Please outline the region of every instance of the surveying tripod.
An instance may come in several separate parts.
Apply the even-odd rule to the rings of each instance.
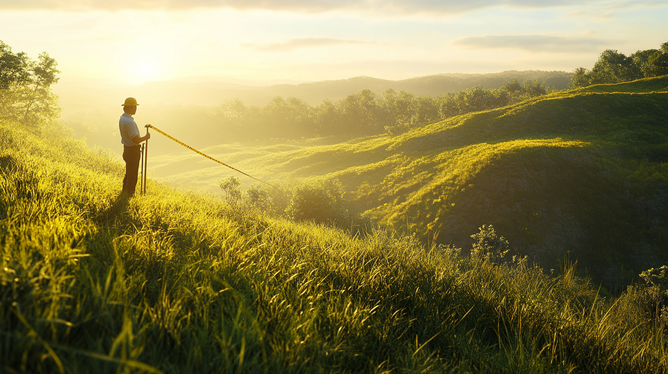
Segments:
[[[146,193],[147,185],[147,180],[146,182],[147,174],[147,170],[148,148],[148,138],[144,143],[140,145],[140,165],[141,169],[140,182],[140,194],[143,195]],[[145,126],[147,129],[148,134],[148,128],[152,126],[150,124]]]

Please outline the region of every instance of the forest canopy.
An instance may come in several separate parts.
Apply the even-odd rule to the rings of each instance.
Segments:
[[[227,100],[220,105],[203,112],[187,114],[192,119],[196,117],[199,124],[208,124],[209,130],[225,134],[226,141],[242,141],[253,140],[260,134],[265,138],[284,138],[288,139],[333,136],[365,136],[386,133],[395,135],[416,127],[436,122],[456,115],[501,107],[548,93],[552,90],[536,80],[520,82],[513,78],[498,89],[488,89],[478,85],[458,92],[444,94],[440,96],[420,96],[401,90],[388,89],[379,96],[369,89],[364,89],[337,101],[326,99],[319,105],[313,106],[301,99],[294,97],[285,98],[278,96],[264,106],[247,105],[239,98]]]
[[[668,42],[661,44],[660,49],[639,50],[629,56],[624,55],[616,50],[609,49],[602,52],[591,70],[581,67],[575,69],[570,85],[573,88],[578,88],[596,84],[616,83],[625,82],[637,79],[668,75]]]

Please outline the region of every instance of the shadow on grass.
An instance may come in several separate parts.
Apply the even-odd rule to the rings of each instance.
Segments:
[[[112,223],[118,220],[123,220],[124,213],[128,210],[129,200],[133,197],[125,192],[121,192],[114,200],[109,207],[101,212],[96,220],[98,224]]]

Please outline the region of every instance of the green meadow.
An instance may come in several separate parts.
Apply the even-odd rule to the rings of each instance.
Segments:
[[[387,135],[342,141],[327,139],[282,143],[224,145],[206,152],[272,183],[306,178],[321,182],[339,180],[348,201],[349,217],[364,215],[373,223],[359,231],[285,219],[253,201],[181,191],[149,179],[147,195],[128,198],[119,195],[124,168],[110,153],[89,150],[56,126],[30,131],[13,121],[0,121],[0,368],[7,373],[431,373],[666,373],[668,369],[665,267],[645,274],[633,286],[613,288],[646,269],[659,266],[665,258],[665,160],[668,150],[665,128],[668,117],[668,77],[562,92],[507,107],[455,117],[392,137]],[[185,160],[156,160],[155,167]]]
[[[667,258],[668,202],[666,198],[668,139],[665,130],[668,120],[668,78],[664,76],[617,84],[601,85],[555,93],[497,109],[457,116],[395,136],[382,135],[351,139],[333,138],[286,140],[227,144],[205,149],[207,153],[272,183],[303,179],[341,182],[352,216],[364,216],[401,235],[416,235],[421,241],[467,248],[471,245],[470,234],[483,224],[491,224],[511,242],[515,255],[526,255],[546,269],[559,268],[567,255],[578,260],[585,273],[617,295],[643,270],[665,263]],[[232,174],[192,153],[156,158],[153,162],[156,174],[173,184],[215,190],[219,180]],[[160,174],[189,164],[190,170],[170,175]],[[259,184],[247,178],[246,183]]]

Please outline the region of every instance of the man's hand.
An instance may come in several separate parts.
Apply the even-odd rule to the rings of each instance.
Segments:
[[[145,136],[143,137],[136,137],[132,138],[132,141],[136,144],[138,144],[146,140],[150,139],[150,132],[149,134],[147,129],[147,132]]]

